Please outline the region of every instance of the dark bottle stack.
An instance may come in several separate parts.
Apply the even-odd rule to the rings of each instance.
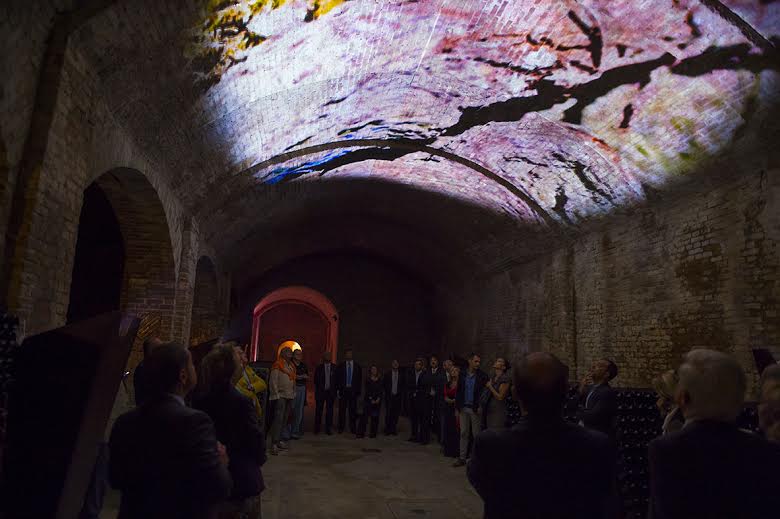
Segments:
[[[18,346],[16,338],[16,331],[18,324],[18,318],[8,313],[2,308],[0,308],[0,460],[5,441],[8,394],[13,378],[12,368],[15,354],[17,350]]]
[[[618,442],[618,485],[624,505],[626,519],[645,518],[647,513],[649,494],[649,482],[647,452],[649,442],[660,435],[663,421],[656,406],[657,397],[654,391],[646,389],[625,389],[618,390],[617,434]]]

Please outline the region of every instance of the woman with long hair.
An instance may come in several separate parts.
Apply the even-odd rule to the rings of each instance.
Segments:
[[[252,401],[261,425],[263,420],[263,412],[260,395],[267,390],[267,383],[259,376],[255,372],[249,365],[247,353],[247,345],[242,347],[235,343],[229,343],[234,347],[241,361],[241,371],[239,379],[235,386],[238,391]]]
[[[264,433],[259,425],[254,405],[250,399],[240,393],[235,386],[241,375],[241,360],[237,351],[230,344],[220,344],[215,347],[204,358],[201,364],[201,376],[199,380],[199,389],[193,399],[193,407],[202,410],[210,416],[214,424],[218,441],[224,445],[229,461],[228,469],[233,479],[233,487],[229,500],[223,504],[220,514],[220,519],[236,519],[242,514],[248,514],[252,519],[260,516],[260,494],[265,489],[261,469],[266,460]]]
[[[273,423],[271,429],[272,444],[271,454],[276,455],[282,450],[288,450],[288,445],[280,439],[282,430],[288,422],[293,400],[295,395],[295,380],[296,372],[292,362],[292,348],[284,347],[279,351],[279,355],[272,367],[269,378],[270,379],[269,400],[273,402],[275,407]]]
[[[457,412],[455,406],[460,370],[458,366],[453,365],[450,369],[450,379],[445,386],[443,394],[445,410],[443,416],[443,452],[446,457],[458,457],[459,453],[459,441],[460,435]]]
[[[660,414],[664,419],[662,427],[663,434],[677,431],[681,429],[684,423],[684,417],[681,410],[675,403],[675,397],[678,381],[677,375],[675,370],[672,369],[665,372],[653,379],[652,384],[658,396],[656,404]]]
[[[493,365],[494,371],[493,377],[486,384],[485,391],[489,391],[487,401],[487,405],[482,409],[484,426],[488,429],[500,429],[506,427],[507,417],[507,404],[506,399],[509,393],[511,382],[508,372],[509,367],[507,362],[504,358],[498,357]]]

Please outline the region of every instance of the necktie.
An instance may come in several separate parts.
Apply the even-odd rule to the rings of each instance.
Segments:
[[[352,376],[352,367],[351,362],[348,362],[347,365],[347,386],[351,386]]]
[[[326,390],[330,388],[330,371],[329,373],[330,364],[325,364],[325,388]]]

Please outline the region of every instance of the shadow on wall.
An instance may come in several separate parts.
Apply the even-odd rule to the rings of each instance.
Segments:
[[[439,337],[434,325],[433,311],[434,295],[432,287],[412,274],[381,258],[357,251],[338,251],[297,258],[261,275],[252,284],[233,288],[237,298],[237,308],[234,312],[226,336],[248,339],[251,333],[253,310],[258,301],[276,289],[292,285],[302,285],[321,292],[331,300],[339,312],[339,352],[349,347],[354,350],[356,360],[365,366],[375,362],[384,368],[395,358],[404,363],[410,362],[416,355],[437,352],[439,347]]]

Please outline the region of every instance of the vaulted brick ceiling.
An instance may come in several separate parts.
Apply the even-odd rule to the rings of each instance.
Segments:
[[[498,241],[519,229],[531,237],[578,227],[585,221],[634,204],[688,176],[758,126],[778,98],[777,36],[780,32],[780,2],[764,0],[526,0],[220,0],[180,2],[118,1],[73,36],[103,81],[108,104],[149,154],[174,173],[170,181],[185,204],[203,219],[205,235],[237,265],[249,260],[255,247],[287,230],[329,222],[347,227],[362,218],[438,237],[479,264],[481,241]]]

